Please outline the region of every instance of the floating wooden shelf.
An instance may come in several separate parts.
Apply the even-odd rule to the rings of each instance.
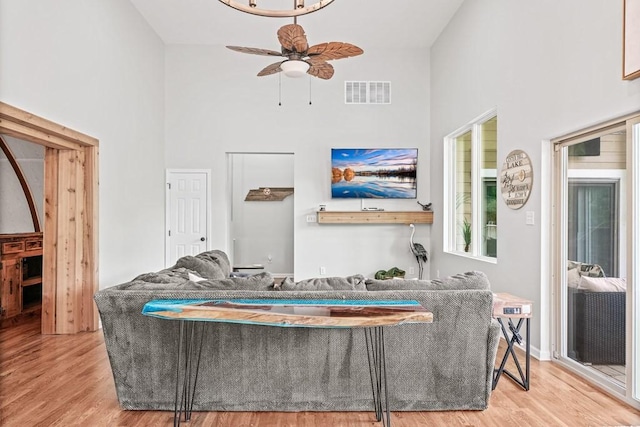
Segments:
[[[323,224],[412,224],[433,224],[433,211],[317,211],[318,223]]]

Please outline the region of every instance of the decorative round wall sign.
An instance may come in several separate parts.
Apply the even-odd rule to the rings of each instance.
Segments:
[[[515,210],[520,208],[525,205],[529,197],[533,183],[533,173],[531,161],[528,155],[523,150],[515,150],[510,152],[503,163],[500,180],[502,189],[502,196],[508,207]]]

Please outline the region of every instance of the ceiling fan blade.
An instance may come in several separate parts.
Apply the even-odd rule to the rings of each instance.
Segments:
[[[281,45],[287,50],[299,53],[304,53],[308,48],[308,44],[304,29],[300,25],[294,24],[289,24],[282,27],[278,30],[277,35]]]
[[[331,78],[334,74],[334,69],[332,65],[326,62],[320,61],[319,62],[313,63],[307,72],[309,74],[318,78],[327,80]]]
[[[245,47],[235,46],[225,46],[228,48],[235,51],[243,53],[259,55],[266,56],[274,56],[283,57],[282,53],[277,51],[265,49]]]
[[[349,43],[341,42],[329,42],[327,43],[323,43],[313,46],[308,49],[307,54],[310,57],[320,58],[325,61],[346,58],[356,56],[363,54],[363,50],[357,46]]]
[[[257,74],[257,76],[264,76],[274,74],[281,71],[280,65],[286,61],[282,61],[270,65],[266,67]]]

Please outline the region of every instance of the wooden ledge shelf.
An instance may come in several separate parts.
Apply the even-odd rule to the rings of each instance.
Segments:
[[[433,224],[433,211],[317,211],[318,223],[323,224],[416,224]]]

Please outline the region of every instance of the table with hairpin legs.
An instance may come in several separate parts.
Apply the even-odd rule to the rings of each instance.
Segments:
[[[178,361],[176,372],[174,426],[179,425],[183,413],[185,422],[191,418],[202,350],[202,337],[205,323],[216,322],[259,325],[275,327],[334,328],[362,328],[364,332],[376,421],[382,421],[384,426],[390,426],[385,346],[384,341],[384,327],[413,323],[431,323],[434,315],[415,300],[387,300],[383,301],[361,300],[300,300],[218,299],[212,300],[156,300],[146,303],[141,314],[167,320],[180,320],[180,325],[177,352]],[[200,326],[196,332],[196,324]]]
[[[501,327],[502,332],[507,344],[507,348],[503,356],[499,368],[495,369],[492,384],[494,390],[502,374],[504,374],[518,384],[525,390],[528,391],[530,387],[530,320],[532,316],[532,301],[528,300],[506,293],[494,294],[493,317],[497,319]],[[520,330],[524,322],[525,326],[525,369],[524,373],[514,348],[515,343],[522,345],[523,339]],[[511,356],[518,372],[518,376],[507,370],[505,365],[510,355]],[[514,323],[512,319],[518,319],[517,324]],[[506,318],[507,327],[504,322]]]

